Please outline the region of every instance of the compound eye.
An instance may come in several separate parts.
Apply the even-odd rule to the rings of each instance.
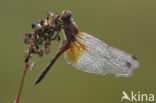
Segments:
[[[62,11],[61,15],[61,19],[64,21],[68,21],[71,17],[72,15],[71,11],[67,10],[63,10],[65,11]]]

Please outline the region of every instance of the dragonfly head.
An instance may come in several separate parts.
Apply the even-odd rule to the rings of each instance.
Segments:
[[[61,20],[65,22],[70,20],[71,16],[72,16],[72,12],[68,10],[63,10],[61,14]]]

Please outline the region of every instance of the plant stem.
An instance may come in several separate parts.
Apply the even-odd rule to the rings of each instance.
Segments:
[[[17,96],[14,103],[19,103],[20,96],[22,91],[24,80],[26,73],[26,72],[28,68],[28,64],[26,62],[24,65],[24,69],[21,80],[20,85]]]

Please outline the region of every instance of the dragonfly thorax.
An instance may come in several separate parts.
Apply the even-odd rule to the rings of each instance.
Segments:
[[[75,39],[75,35],[78,34],[78,30],[77,27],[70,19],[72,15],[71,11],[66,10],[62,11],[61,16],[60,16],[63,23],[62,29],[63,28],[65,34],[68,41],[74,41]]]

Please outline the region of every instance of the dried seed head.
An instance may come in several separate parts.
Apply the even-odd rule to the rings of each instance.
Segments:
[[[53,37],[55,34],[55,32],[57,32],[61,30],[61,25],[59,21],[59,15],[57,15],[54,11],[53,13],[49,12],[48,11],[47,16],[45,20],[39,20],[35,25],[34,22],[31,26],[33,30],[33,31],[32,35],[31,33],[26,33],[25,36],[24,43],[28,45],[28,50],[24,52],[25,59],[25,63],[29,64],[30,66],[30,62],[31,54],[38,54],[39,57],[41,57],[45,54],[46,54],[50,53],[50,49],[49,46],[50,46],[52,41],[57,39],[60,40],[60,38],[57,33],[57,36]]]
[[[32,37],[35,39],[37,39],[37,35],[34,33],[33,32]]]
[[[32,28],[34,29],[35,28],[35,24],[32,24]]]
[[[28,39],[26,38],[24,38],[24,43],[27,44],[28,44]]]
[[[25,33],[25,35],[27,38],[31,38],[32,35],[29,33]]]
[[[36,25],[37,29],[42,29],[42,25],[39,23]]]
[[[33,70],[35,66],[35,62],[34,62],[30,64],[30,70],[32,71]]]
[[[27,57],[29,53],[27,52],[29,51],[24,51],[24,57]]]
[[[38,53],[38,50],[35,44],[34,46],[33,44],[32,48],[34,53]]]
[[[44,21],[42,20],[40,20],[40,24],[43,25],[44,25]]]
[[[39,52],[38,51],[38,56],[41,57],[43,56],[43,50],[41,48]]]
[[[46,48],[45,48],[44,52],[47,54],[51,53],[50,52],[50,48],[48,47]]]

